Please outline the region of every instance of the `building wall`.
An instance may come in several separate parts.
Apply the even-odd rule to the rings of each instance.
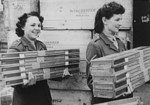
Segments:
[[[2,0],[0,0],[0,11],[4,10],[3,9]]]

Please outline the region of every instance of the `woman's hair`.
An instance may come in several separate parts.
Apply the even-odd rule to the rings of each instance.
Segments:
[[[39,18],[39,20],[41,23],[42,25],[44,18],[41,16],[40,16],[38,12],[32,12],[28,13],[25,13],[17,19],[19,20],[16,24],[17,28],[16,29],[16,33],[18,36],[19,37],[25,36],[24,35],[24,30],[21,29],[24,28],[25,25],[27,21],[27,19],[31,16],[35,16]]]
[[[123,14],[125,12],[125,8],[120,4],[117,3],[113,1],[112,2],[104,4],[102,7],[103,8],[100,8],[97,12],[95,17],[94,30],[95,33],[101,33],[104,27],[104,25],[102,21],[102,17],[106,17],[104,18],[109,19],[112,17],[113,17],[114,14]]]

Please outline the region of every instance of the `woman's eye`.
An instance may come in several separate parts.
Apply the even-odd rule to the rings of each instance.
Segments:
[[[39,27],[41,27],[40,23],[38,26]]]
[[[35,26],[35,24],[31,24],[31,26]]]
[[[32,27],[38,26],[36,27],[41,27],[41,24],[31,24]]]
[[[117,19],[115,20],[118,21],[122,20],[123,19],[119,18]]]

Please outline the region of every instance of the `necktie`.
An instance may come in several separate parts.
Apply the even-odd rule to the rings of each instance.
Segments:
[[[118,50],[118,41],[117,43],[115,36],[113,39],[113,43],[116,47]]]

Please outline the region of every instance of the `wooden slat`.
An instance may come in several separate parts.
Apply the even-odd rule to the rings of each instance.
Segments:
[[[113,82],[105,82],[99,81],[101,82],[95,82],[94,80],[93,85],[93,91],[97,90],[101,89],[99,90],[103,89],[105,90],[105,89],[109,90],[113,90],[111,91],[116,90],[121,87],[127,84],[126,78],[125,80],[123,80],[117,83]]]
[[[17,52],[5,53],[1,53],[0,56],[0,60],[6,60],[4,59],[8,60],[6,59],[12,59],[27,58],[38,57],[51,56],[66,55],[79,55],[80,54],[79,49],[66,49],[62,50],[53,50],[39,51],[33,51],[21,52]]]
[[[91,71],[92,77],[93,75],[93,80],[96,81],[102,79],[100,80],[108,81],[106,80],[111,81],[113,81],[118,82],[122,80],[126,79],[126,75],[127,71],[125,71],[118,73],[115,74],[104,72],[93,70]],[[98,78],[96,79],[94,79],[94,78]]]
[[[77,53],[77,55],[72,54],[74,55],[64,55],[52,56],[38,57],[23,58],[17,58],[19,57],[13,58],[8,58],[4,59],[1,61],[0,62],[1,65],[9,64],[13,64],[21,62],[20,63],[22,62],[27,63],[41,62],[54,61],[54,62],[57,61],[69,60],[74,59],[80,58],[80,57]]]
[[[126,93],[127,91],[127,85],[122,86],[120,89],[117,90],[115,90],[109,91],[111,90],[107,91],[109,90],[103,90],[105,89],[99,90],[101,89],[93,91],[94,97],[98,97],[109,98],[116,98]]]
[[[141,101],[140,97],[136,96],[132,98],[130,98],[122,99],[109,102],[102,103],[98,104],[93,104],[96,105],[143,105]]]
[[[76,64],[74,63],[78,64],[80,60],[79,58],[75,58],[67,60],[64,60],[60,61],[62,60],[56,61],[58,60],[43,62],[37,62],[27,63],[19,64],[21,63],[10,64],[0,65],[1,70],[3,68],[18,67],[22,67],[22,66],[26,67],[30,67],[31,69],[44,68],[51,67],[62,66],[72,64]]]
[[[50,72],[50,69],[46,69],[46,72],[44,69],[39,71],[34,71],[33,74],[36,78],[37,81],[40,81],[46,79],[51,79],[61,77],[63,77],[64,71],[64,69],[63,69],[60,71],[56,71]],[[5,77],[3,78],[2,82],[5,82],[6,86],[13,86],[17,84],[23,84],[23,80],[28,78],[27,75],[25,77],[21,77],[21,73],[19,76]],[[80,72],[79,71],[79,67],[74,67],[76,68],[68,68],[69,73],[72,74]]]

